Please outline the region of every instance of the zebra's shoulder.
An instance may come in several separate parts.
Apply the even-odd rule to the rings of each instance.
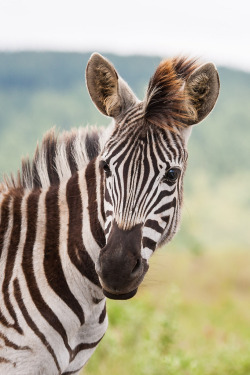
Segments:
[[[3,182],[0,186],[2,192],[10,189],[17,189],[21,188],[30,190],[38,188],[48,188],[53,185],[58,185],[59,183],[68,179],[76,172],[86,167],[90,160],[94,159],[101,151],[106,138],[107,130],[102,127],[84,127],[58,133],[54,127],[46,133],[42,140],[41,145],[38,144],[33,158],[27,158],[22,160],[22,165],[16,176],[5,177]]]

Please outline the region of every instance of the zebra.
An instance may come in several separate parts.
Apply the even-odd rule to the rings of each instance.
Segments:
[[[193,126],[203,120],[214,107],[219,91],[219,76],[213,63],[200,64],[196,60],[181,57],[164,60],[157,68],[149,83],[144,102],[138,99],[110,62],[96,52],[90,57],[86,70],[86,80],[89,93],[99,111],[113,119],[108,128],[81,128],[59,134],[52,130],[47,133],[32,159],[23,160],[20,172],[15,176],[6,177],[0,186],[0,291],[1,295],[0,314],[0,373],[11,375],[61,375],[78,374],[91,356],[107,330],[106,298],[125,300],[134,297],[149,268],[149,259],[156,249],[171,240],[179,227],[183,190],[183,177],[187,162],[187,143]]]

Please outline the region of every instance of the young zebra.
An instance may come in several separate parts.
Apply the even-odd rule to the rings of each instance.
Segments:
[[[0,374],[17,375],[42,375],[77,374],[92,354],[107,329],[105,296],[115,299],[127,299],[134,296],[148,269],[148,261],[156,248],[171,240],[178,227],[182,198],[183,175],[186,167],[187,155],[186,145],[192,126],[204,119],[214,106],[219,92],[219,81],[217,72],[213,64],[198,65],[195,61],[180,58],[167,60],[160,64],[150,82],[145,100],[139,101],[125,82],[121,79],[111,63],[98,54],[93,54],[88,64],[86,74],[87,84],[92,100],[100,111],[114,119],[113,124],[105,131],[79,129],[56,137],[52,130],[45,137],[33,160],[23,162],[22,170],[17,178],[11,178],[2,183],[0,190],[1,217],[0,236],[0,281],[1,293],[0,316]]]

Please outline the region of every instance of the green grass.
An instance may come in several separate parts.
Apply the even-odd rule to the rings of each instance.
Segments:
[[[249,306],[250,274],[249,270],[250,258],[250,251],[211,251],[195,255],[187,252],[169,251],[159,251],[152,259],[149,274],[136,297],[128,301],[108,301],[109,327],[107,333],[86,367],[82,374],[89,375],[97,374],[108,375],[118,374],[147,375],[151,374],[158,375],[250,375],[250,319]]]

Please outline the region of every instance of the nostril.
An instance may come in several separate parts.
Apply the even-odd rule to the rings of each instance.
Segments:
[[[137,259],[136,263],[133,269],[132,270],[131,274],[135,274],[141,267],[141,262],[142,264],[141,259],[140,257],[139,259]]]

